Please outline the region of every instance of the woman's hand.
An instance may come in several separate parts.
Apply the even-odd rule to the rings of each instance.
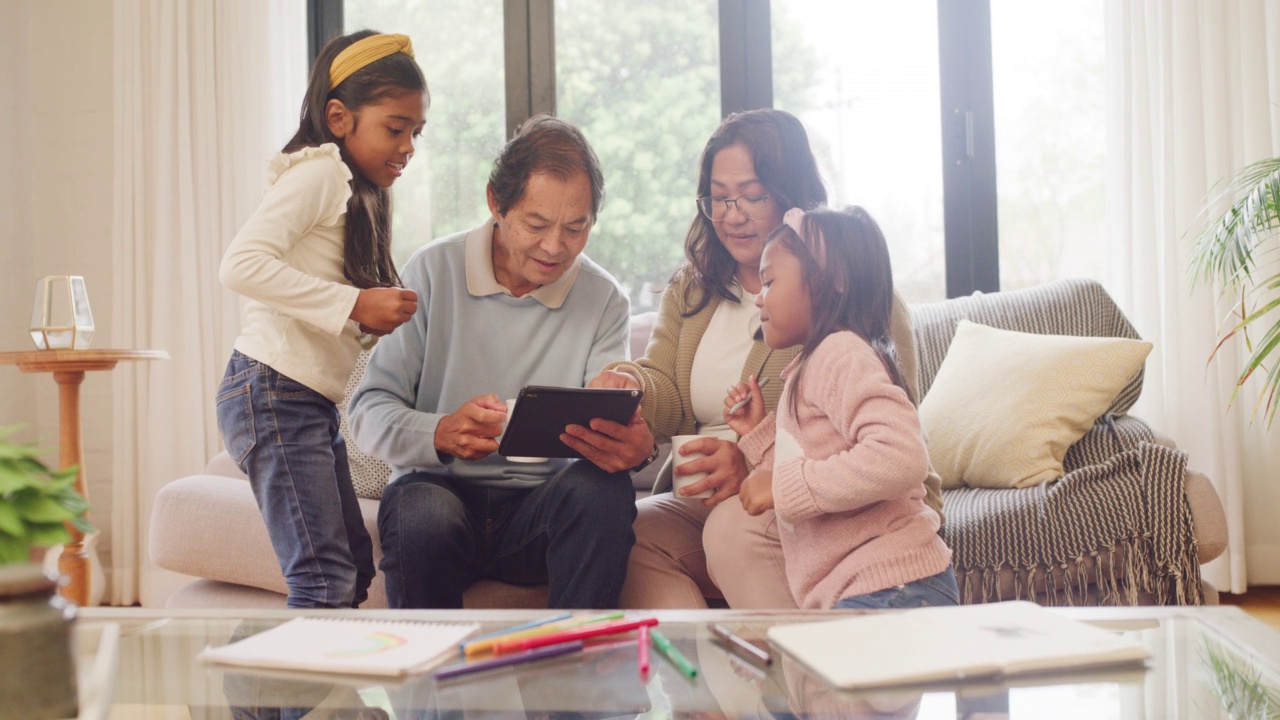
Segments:
[[[758,467],[742,482],[739,495],[743,507],[749,515],[757,516],[774,507],[774,502],[772,492],[772,472],[770,468]]]
[[[701,501],[704,506],[711,507],[736,494],[748,471],[745,458],[736,443],[708,436],[686,443],[680,450],[685,455],[703,453],[704,457],[695,458],[684,463],[673,465],[673,474],[682,476],[708,472],[708,476],[683,488],[679,496],[698,494],[706,490],[714,490],[712,496]]]
[[[380,336],[389,333],[397,327],[412,318],[417,308],[417,295],[414,291],[397,287],[375,287],[360,290],[356,303],[349,317],[357,322],[366,333]]]
[[[442,418],[436,427],[434,445],[437,452],[468,460],[477,460],[496,452],[499,444],[496,439],[503,431],[507,413],[506,405],[493,393],[473,398],[462,405],[457,411]]]
[[[600,374],[587,383],[586,388],[642,389],[640,381],[630,373],[611,370],[603,370]]]
[[[724,403],[723,417],[732,429],[740,436],[745,436],[761,422],[766,414],[762,393],[755,377],[751,377],[747,383],[740,383],[730,387],[727,391]],[[736,413],[731,411],[746,400],[745,406],[739,407]]]

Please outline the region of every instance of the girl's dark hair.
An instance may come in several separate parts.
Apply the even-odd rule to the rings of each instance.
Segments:
[[[399,51],[364,66],[330,91],[330,68],[337,55],[356,41],[379,33],[372,30],[362,30],[330,41],[322,48],[312,68],[301,111],[299,129],[283,148],[286,153],[335,142],[352,172],[352,193],[347,205],[344,251],[344,275],[358,288],[397,286],[401,283],[391,254],[390,197],[388,190],[377,186],[364,177],[348,157],[344,142],[330,132],[326,119],[326,104],[331,99],[338,99],[353,113],[364,106],[389,97],[400,97],[409,93],[424,93],[429,104],[429,93],[423,73],[413,58]]]
[[[787,223],[774,230],[766,240],[766,245],[775,243],[800,260],[803,280],[808,290],[812,314],[811,328],[803,344],[795,377],[795,387],[801,387],[799,380],[807,360],[823,339],[835,332],[847,330],[856,333],[877,352],[893,383],[912,396],[899,365],[890,330],[894,291],[891,263],[886,241],[875,220],[861,206],[842,209],[818,208],[806,212],[802,219],[803,239]],[[792,393],[792,408],[795,412],[798,393]]]
[[[751,156],[756,175],[776,204],[780,213],[796,207],[806,209],[826,203],[827,194],[803,126],[797,118],[788,112],[772,109],[757,109],[729,115],[712,134],[701,155],[697,197],[710,196],[712,164],[720,150],[736,145],[743,147]],[[739,301],[731,290],[738,264],[716,237],[713,221],[696,211],[685,241],[686,267],[676,272],[677,276],[687,268],[693,272],[695,281],[686,286],[684,302],[692,308],[684,315],[688,317],[702,311],[714,295],[733,302]]]
[[[499,214],[503,216],[520,201],[525,192],[529,177],[534,173],[545,172],[565,182],[580,172],[585,173],[590,184],[592,199],[592,220],[597,217],[604,198],[604,180],[599,160],[582,132],[570,123],[546,114],[539,114],[531,117],[522,123],[495,161],[487,184],[497,201]]]

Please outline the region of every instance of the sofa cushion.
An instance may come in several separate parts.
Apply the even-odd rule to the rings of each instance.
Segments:
[[[1063,279],[1023,289],[984,294],[979,292],[969,296],[932,303],[912,304],[909,308],[916,337],[919,359],[919,387],[922,398],[927,396],[944,359],[958,323],[963,319],[993,327],[1021,332],[1089,337],[1141,338],[1100,283],[1087,279]],[[1143,375],[1140,371],[1129,382],[1106,411],[1110,414],[1123,414],[1135,403],[1141,392]]]
[[[919,407],[931,461],[941,476],[944,489],[965,485],[990,488],[1027,487],[1059,478],[1063,473],[1063,460],[1069,447],[1084,436],[1141,367],[1152,347],[1151,343],[1134,339],[1065,336],[1007,331],[961,320],[931,387]]]
[[[157,494],[153,511],[148,550],[151,558],[159,567],[183,574],[286,594],[287,588],[261,515],[247,480],[235,479],[222,475],[193,475],[168,483]],[[381,549],[377,540],[377,502],[361,498],[361,509],[365,524],[374,540],[374,565],[381,561]],[[385,588],[381,578],[374,578],[364,607],[387,607]]]

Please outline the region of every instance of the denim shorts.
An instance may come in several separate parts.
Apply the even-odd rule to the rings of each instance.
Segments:
[[[866,594],[846,597],[838,601],[834,607],[838,609],[858,608],[863,609],[900,609],[936,606],[953,606],[959,604],[959,594],[957,582],[952,568],[948,566],[943,572],[902,585]]]

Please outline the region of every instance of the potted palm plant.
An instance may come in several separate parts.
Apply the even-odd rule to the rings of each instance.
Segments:
[[[85,517],[89,503],[74,490],[76,469],[53,470],[43,462],[36,447],[11,440],[19,427],[0,427],[0,646],[17,650],[0,654],[0,720],[23,718],[64,718],[76,715],[77,703],[74,666],[71,649],[71,625],[76,611],[57,594],[55,579],[46,576],[39,561],[44,549],[67,542],[71,536],[67,523],[84,532],[93,531]]]
[[[1242,336],[1249,355],[1237,380],[1232,402],[1248,379],[1261,370],[1263,384],[1252,417],[1257,418],[1260,411],[1270,427],[1276,415],[1280,390],[1280,365],[1274,361],[1280,352],[1280,266],[1276,261],[1280,232],[1280,156],[1255,162],[1244,168],[1224,188],[1209,194],[1196,225],[1203,228],[1195,242],[1189,264],[1192,285],[1202,282],[1220,286],[1224,295],[1231,298],[1233,311],[1224,323],[1221,335],[1211,355],[1211,360],[1229,339]]]

